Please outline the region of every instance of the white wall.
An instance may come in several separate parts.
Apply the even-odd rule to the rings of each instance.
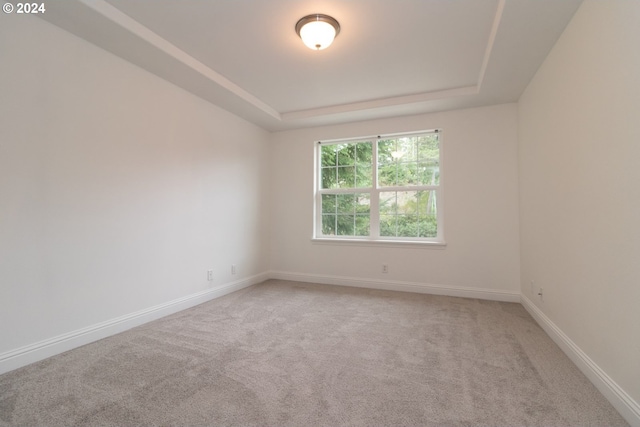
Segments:
[[[636,114],[640,109],[640,48],[640,3],[631,1],[585,2],[518,103],[505,105],[269,134],[35,17],[0,14],[0,332],[0,356],[73,331],[265,273],[270,263],[272,275],[346,284],[370,283],[374,286],[503,299],[517,298],[520,293],[621,388],[624,396],[640,402],[640,309],[640,227],[636,226],[640,215],[640,123]],[[313,164],[314,140],[443,128],[444,168],[445,249],[312,244]],[[214,269],[214,283],[206,282],[206,269]],[[230,264],[238,264],[238,276],[230,276]],[[544,301],[535,295],[539,286],[544,287]],[[389,264],[389,274],[381,274],[381,263]]]
[[[640,314],[640,49],[640,1],[585,1],[519,101],[519,145],[522,293],[601,369],[636,402],[636,422],[640,422]],[[536,288],[543,287],[543,301],[531,292],[530,280],[535,280]]]
[[[515,296],[518,301],[519,287],[517,165],[517,106],[512,104],[498,106],[274,133],[271,141],[273,198],[271,267],[278,277],[298,277],[308,280],[353,284],[364,283],[383,286],[407,283],[430,286],[429,291],[451,293],[452,288],[481,291],[474,296],[499,298]],[[446,249],[404,247],[331,245],[312,243],[314,148],[315,141],[321,140],[441,128],[444,158],[444,212]],[[389,264],[389,273],[383,274],[380,267],[384,263]]]
[[[115,318],[267,272],[268,217],[264,208],[268,188],[267,133],[260,129],[92,45],[34,17],[2,14],[0,18],[0,345],[0,354]],[[207,282],[207,269],[214,269],[214,282]],[[230,264],[238,265],[238,274],[231,277]]]

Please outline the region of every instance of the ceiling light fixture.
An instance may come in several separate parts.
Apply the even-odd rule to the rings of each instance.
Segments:
[[[333,41],[340,31],[340,26],[337,20],[330,16],[321,14],[312,14],[304,17],[299,20],[295,26],[296,32],[300,37],[305,45],[311,49],[316,50],[322,50],[328,47]]]

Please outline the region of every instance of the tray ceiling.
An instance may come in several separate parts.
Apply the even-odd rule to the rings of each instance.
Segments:
[[[278,130],[462,108],[516,101],[579,6],[581,0],[374,0],[326,1],[283,0],[186,1],[168,0],[67,0],[50,4],[42,18],[268,130]],[[297,20],[310,13],[327,13],[340,21],[341,31],[332,46],[322,51],[313,51],[304,46],[293,29]]]

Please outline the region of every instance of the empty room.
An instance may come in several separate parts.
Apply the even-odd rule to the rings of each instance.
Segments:
[[[0,18],[0,426],[192,426],[640,426],[640,2],[633,0],[232,0],[45,0],[33,3],[5,0]]]

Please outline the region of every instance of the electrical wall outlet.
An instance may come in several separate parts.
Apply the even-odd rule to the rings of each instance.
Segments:
[[[388,273],[388,266],[387,264],[383,264],[382,267],[382,273]]]
[[[213,281],[213,270],[208,270],[207,273],[207,280],[209,281]]]
[[[237,271],[237,269],[235,264],[231,265],[231,273],[232,275],[236,275]]]

